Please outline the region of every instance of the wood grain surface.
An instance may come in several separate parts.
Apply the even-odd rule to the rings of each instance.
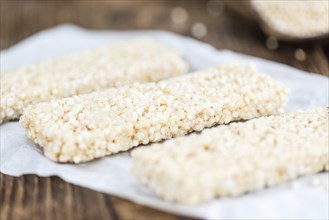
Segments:
[[[5,49],[41,30],[65,23],[73,23],[86,28],[108,30],[157,29],[169,30],[187,36],[191,36],[191,26],[197,22],[201,22],[206,25],[208,32],[206,36],[200,40],[211,44],[220,49],[227,49],[268,59],[287,64],[300,69],[329,76],[329,43],[328,38],[320,42],[289,43],[279,42],[278,48],[270,51],[266,46],[267,36],[263,34],[257,25],[243,18],[226,8],[222,12],[215,15],[207,10],[208,1],[187,1],[139,0],[123,1],[88,0],[46,1],[13,0],[9,1],[1,0],[0,20],[0,48]],[[16,178],[0,174],[0,219],[188,219],[138,205],[126,200],[69,184],[57,177],[38,177],[34,175],[28,175]],[[178,24],[173,22],[170,15],[175,7],[183,7],[188,13],[187,22]],[[296,59],[296,51],[304,51],[306,56],[302,61]]]

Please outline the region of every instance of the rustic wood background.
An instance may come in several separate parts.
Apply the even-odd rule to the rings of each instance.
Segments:
[[[0,20],[0,48],[5,49],[40,30],[58,25],[62,23],[73,23],[90,29],[119,30],[142,29],[162,29],[176,32],[191,37],[191,26],[196,22],[202,22],[208,27],[208,34],[202,40],[220,49],[228,49],[284,63],[300,69],[329,76],[329,43],[328,39],[321,42],[287,43],[279,42],[279,47],[275,50],[269,50],[265,44],[267,36],[263,34],[256,24],[250,22],[226,8],[222,13],[216,16],[210,14],[207,10],[207,1],[203,0],[195,1],[132,0],[112,1],[99,0],[45,1],[13,0],[9,1],[1,0]],[[138,205],[116,197],[75,186],[67,183],[57,177],[50,177],[44,178],[31,175],[16,178],[0,174],[0,219],[186,219]],[[186,9],[189,15],[186,24],[173,24],[170,14],[175,7],[182,7]],[[295,57],[296,49],[304,49],[307,58],[303,61],[298,61]]]

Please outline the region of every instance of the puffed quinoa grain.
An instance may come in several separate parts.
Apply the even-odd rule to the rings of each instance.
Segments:
[[[320,184],[320,182],[318,178],[316,177],[314,177],[311,182],[311,186],[314,187],[318,187]]]
[[[312,110],[258,118],[243,122],[233,123],[205,130],[200,134],[195,134],[170,140],[160,144],[155,144],[133,150],[131,154],[133,159],[132,172],[142,183],[146,184],[160,196],[169,201],[192,205],[207,202],[217,197],[235,196],[282,183],[300,176],[313,174],[324,170],[328,171],[329,163],[328,156],[329,108],[320,108]]]
[[[138,84],[109,89],[104,91],[33,105],[25,109],[20,121],[27,133],[28,137],[43,148],[46,156],[53,161],[79,163],[130,149],[141,144],[146,144],[184,135],[193,131],[200,131],[204,128],[237,120],[247,119],[277,113],[281,110],[287,99],[287,89],[267,76],[259,74],[250,66],[241,64],[230,64],[154,83]]]
[[[68,97],[74,95],[87,93],[111,87],[115,87],[136,82],[148,82],[157,81],[185,73],[187,69],[187,64],[180,57],[177,53],[156,42],[149,40],[136,40],[129,42],[106,46],[101,48],[68,56],[43,63],[7,72],[1,73],[1,102],[0,113],[1,111],[0,123],[5,121],[18,119],[22,113],[23,108],[30,104],[34,104],[39,102]]]
[[[298,182],[294,182],[290,184],[290,188],[295,190],[300,188],[301,184]]]

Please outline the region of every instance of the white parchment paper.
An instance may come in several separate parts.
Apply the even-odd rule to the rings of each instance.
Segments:
[[[329,219],[329,196],[325,186],[328,182],[328,172],[295,180],[299,187],[291,188],[292,182],[268,189],[234,198],[218,199],[206,204],[192,207],[169,203],[164,201],[147,188],[135,180],[130,174],[131,160],[126,152],[81,165],[59,164],[52,162],[45,158],[33,143],[28,140],[18,122],[11,122],[1,125],[1,172],[9,175],[16,176],[27,174],[35,174],[41,176],[58,176],[68,182],[102,192],[122,197],[137,203],[165,211],[182,215],[207,219]],[[284,83],[291,90],[290,99],[286,109],[288,111],[328,105],[329,82],[327,77],[301,71],[288,66],[261,59],[224,50],[219,51],[210,46],[192,39],[184,37],[171,33],[160,31],[127,31],[123,32],[111,31],[89,31],[70,25],[62,25],[55,28],[43,31],[29,38],[6,50],[1,51],[1,72],[67,54],[93,48],[110,43],[136,38],[151,38],[164,43],[181,53],[191,66],[191,70],[195,70],[213,66],[235,60],[241,60],[253,63],[261,73],[270,75]],[[320,182],[317,187],[311,186],[316,179]]]

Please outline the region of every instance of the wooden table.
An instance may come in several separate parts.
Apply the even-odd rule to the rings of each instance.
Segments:
[[[161,29],[173,31],[187,36],[191,36],[191,26],[198,21],[204,23],[208,29],[208,33],[202,40],[220,49],[228,49],[284,63],[300,69],[329,76],[329,45],[328,41],[303,43],[287,43],[279,42],[279,47],[274,50],[268,50],[265,43],[267,38],[256,25],[247,21],[225,7],[223,12],[215,16],[210,14],[207,10],[207,1],[135,1],[87,1],[83,0],[77,1],[1,1],[1,23],[0,45],[1,49],[7,48],[38,31],[63,23],[73,23],[88,28],[110,30],[153,29]],[[1,219],[185,219],[182,217],[176,216],[138,205],[123,199],[75,186],[65,182],[57,177],[50,177],[44,178],[33,175],[28,175],[16,178],[0,174],[0,203]],[[174,7],[184,7],[188,13],[188,20],[181,24],[173,23],[170,14]],[[306,60],[298,61],[295,56],[296,49],[302,49],[306,54]]]

